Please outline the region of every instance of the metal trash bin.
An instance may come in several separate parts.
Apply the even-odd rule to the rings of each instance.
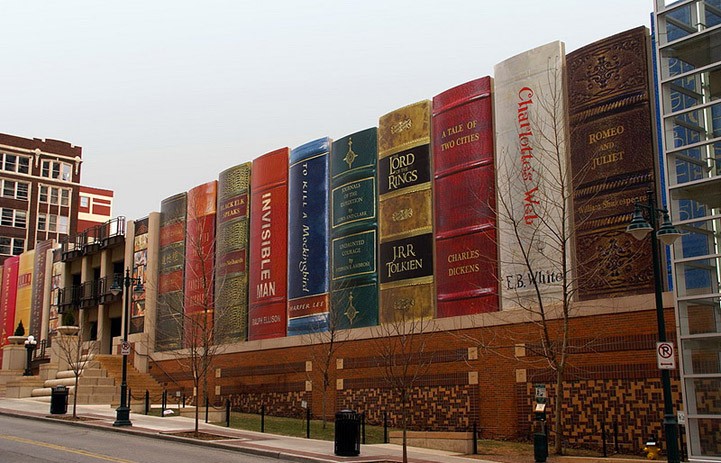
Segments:
[[[52,388],[51,395],[50,414],[67,414],[67,408],[68,390],[66,386],[60,385]]]
[[[335,414],[335,455],[340,456],[358,456],[360,453],[360,415],[351,410],[341,410]]]

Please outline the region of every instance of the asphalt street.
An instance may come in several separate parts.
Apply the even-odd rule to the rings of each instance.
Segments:
[[[126,463],[183,463],[187,462],[218,463],[260,463],[276,462],[280,460],[244,454],[232,451],[151,438],[125,433],[121,433],[38,420],[30,420],[0,415],[0,463],[96,463],[103,462]]]

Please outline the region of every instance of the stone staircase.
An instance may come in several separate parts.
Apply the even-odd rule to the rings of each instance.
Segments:
[[[149,393],[151,402],[159,402],[163,392],[163,388],[150,374],[140,373],[129,361],[127,371],[127,383],[131,393],[131,402],[135,403],[143,400],[146,389]],[[122,376],[122,357],[117,355],[95,355],[94,359],[98,361],[104,370],[110,378],[114,378],[117,386],[117,393],[111,403],[114,405],[119,405],[119,388]]]
[[[106,371],[98,360],[92,355],[82,355],[80,362],[80,374],[78,380],[77,404],[108,404],[114,400],[118,392],[113,378],[108,376]],[[33,389],[30,397],[49,402],[53,387],[62,385],[67,387],[69,395],[75,395],[75,374],[72,367],[71,369],[59,371],[55,374],[55,378],[45,380],[42,387]]]

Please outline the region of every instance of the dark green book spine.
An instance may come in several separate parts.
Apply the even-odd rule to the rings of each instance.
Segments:
[[[331,311],[329,323],[340,329],[354,327],[378,325],[378,291],[377,250],[378,228],[377,205],[377,128],[370,128],[350,135],[335,141],[332,146],[331,162]]]

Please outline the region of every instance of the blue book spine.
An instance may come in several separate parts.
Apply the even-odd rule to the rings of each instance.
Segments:
[[[329,267],[329,157],[331,142],[330,138],[323,138],[302,145],[292,150],[289,162],[288,205],[289,212],[288,219],[288,336],[328,330],[330,272]]]

